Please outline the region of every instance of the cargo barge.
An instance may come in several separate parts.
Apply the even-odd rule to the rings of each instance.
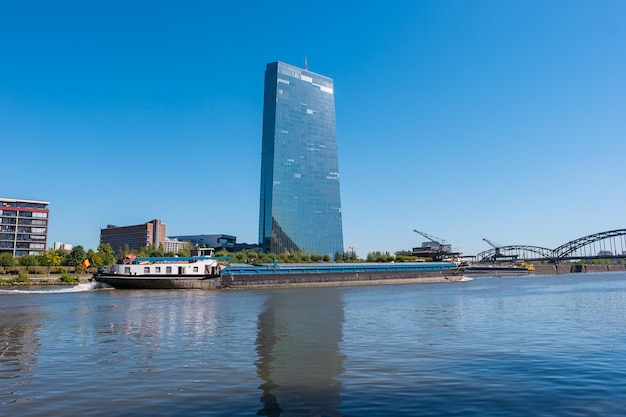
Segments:
[[[506,265],[490,264],[485,265],[479,264],[478,265],[470,264],[466,266],[462,266],[463,274],[467,276],[514,276],[534,274],[535,270],[534,266],[530,264],[519,263],[519,264]]]
[[[243,288],[261,288],[325,286],[366,285],[442,282],[458,282],[472,280],[463,274],[463,270],[458,268],[457,264],[445,262],[409,262],[403,263],[302,264],[292,264],[277,266],[256,266],[234,265],[226,268],[221,272],[223,287],[232,289]]]
[[[249,266],[251,265],[225,265],[215,258],[205,257],[171,258],[135,258],[131,256],[121,260],[116,264],[101,269],[93,276],[92,280],[118,288],[151,289],[172,289],[271,288],[300,286],[325,286],[438,282],[452,282],[469,280],[455,263],[441,262],[392,263],[316,264],[298,264]]]

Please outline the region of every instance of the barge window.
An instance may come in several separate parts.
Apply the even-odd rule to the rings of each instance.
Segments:
[[[193,268],[193,272],[198,272],[199,270],[197,266],[194,266]]]
[[[124,273],[130,275],[131,271],[130,273],[130,267],[125,267],[124,269]]]
[[[161,267],[155,267],[155,271],[156,273],[160,273],[161,271]]]
[[[166,269],[166,273],[171,274],[172,272],[172,268],[171,266],[167,266]]]
[[[144,266],[144,273],[148,273],[150,272],[150,268],[146,266],[145,268]]]

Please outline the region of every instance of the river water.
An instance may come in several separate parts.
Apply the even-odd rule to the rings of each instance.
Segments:
[[[229,291],[144,291],[95,289],[89,284],[68,288],[57,287],[8,289],[0,290],[0,416],[497,416],[626,416],[626,273],[514,277],[481,277],[468,282],[425,284]]]

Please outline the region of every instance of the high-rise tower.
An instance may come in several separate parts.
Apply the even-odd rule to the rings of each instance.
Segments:
[[[267,64],[265,75],[261,175],[259,241],[265,252],[281,253],[287,250],[302,250],[308,253],[327,254],[343,253],[343,241],[335,115],[333,79],[280,62]]]

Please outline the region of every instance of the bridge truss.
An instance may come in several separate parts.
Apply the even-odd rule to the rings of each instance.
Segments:
[[[540,260],[552,260],[553,249],[536,246],[524,245],[509,245],[499,247],[497,251],[495,248],[478,253],[476,258],[481,262],[492,262],[500,260],[515,260],[524,261],[541,259]]]
[[[482,262],[492,262],[500,260],[535,261],[546,261],[556,263],[563,260],[582,259],[626,259],[626,228],[592,234],[576,239],[554,249],[527,245],[511,245],[487,250],[477,254],[477,261]]]

